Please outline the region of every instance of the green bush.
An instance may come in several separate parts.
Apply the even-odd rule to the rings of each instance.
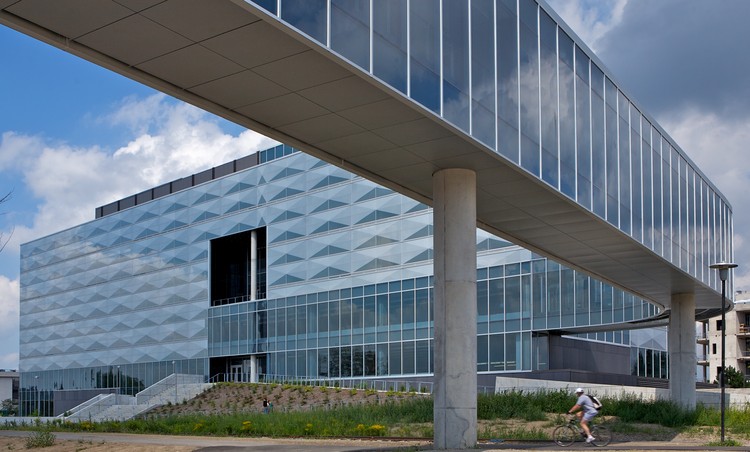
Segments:
[[[25,442],[25,446],[27,449],[49,447],[55,444],[56,436],[48,430],[36,430],[27,437]]]

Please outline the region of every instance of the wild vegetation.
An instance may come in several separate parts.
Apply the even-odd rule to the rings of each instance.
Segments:
[[[163,406],[149,412],[137,419],[121,422],[75,422],[56,421],[52,427],[59,430],[224,436],[305,437],[396,437],[432,438],[433,401],[429,395],[412,392],[381,392],[372,390],[332,388],[292,385],[278,385],[223,383],[195,398],[176,405]],[[648,401],[633,396],[617,399],[603,398],[604,408],[598,421],[605,422],[614,433],[616,440],[667,440],[686,435],[705,445],[711,440],[715,446],[719,435],[720,414],[718,410],[700,406],[695,410],[684,410],[670,401]],[[510,391],[502,393],[478,396],[479,439],[521,439],[548,440],[555,426],[566,421],[564,414],[574,403],[574,397],[566,391],[527,392]],[[732,438],[723,444],[750,444],[750,408],[731,409],[726,412],[726,431]],[[265,397],[272,402],[273,410],[265,415],[261,403]]]

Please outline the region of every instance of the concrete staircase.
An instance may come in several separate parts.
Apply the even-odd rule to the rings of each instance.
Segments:
[[[200,375],[173,374],[145,389],[134,396],[115,394],[101,394],[57,417],[71,421],[81,421],[100,422],[108,420],[121,421],[130,419],[156,406],[163,405],[168,403],[177,404],[193,398],[211,387],[211,383],[204,383],[204,377]]]

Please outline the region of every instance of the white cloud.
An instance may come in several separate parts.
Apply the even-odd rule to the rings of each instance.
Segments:
[[[93,219],[95,208],[163,183],[180,178],[272,146],[278,142],[251,131],[244,131],[236,136],[224,133],[216,118],[194,107],[173,101],[161,93],[142,99],[128,98],[110,115],[100,120],[102,126],[126,126],[133,134],[134,139],[118,150],[109,150],[98,147],[78,147],[72,144],[55,143],[40,137],[7,132],[0,135],[0,172],[20,174],[25,186],[23,191],[31,192],[38,201],[32,220],[26,224],[12,225],[3,236],[10,239],[0,259],[17,261],[13,267],[18,268],[20,244]],[[0,275],[0,367],[17,368],[19,282]],[[8,331],[15,332],[14,341],[3,335]]]
[[[747,143],[750,143],[750,116],[740,117],[723,117],[713,113],[693,108],[665,115],[659,121],[668,132],[702,171],[728,199],[733,208],[734,238],[734,259],[740,266],[735,272],[735,289],[750,289],[750,232],[746,226],[750,223],[750,211],[742,207],[747,195],[747,189],[750,185],[750,170],[747,166]]]
[[[19,342],[19,302],[20,292],[19,279],[11,280],[4,276],[0,275],[0,344],[4,344],[0,353],[0,369],[18,369],[18,355],[17,351],[6,352],[8,350],[17,350]]]
[[[582,40],[595,52],[601,38],[621,22],[624,10],[629,0],[548,0],[549,4]]]

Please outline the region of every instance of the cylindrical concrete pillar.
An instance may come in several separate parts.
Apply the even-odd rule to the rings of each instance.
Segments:
[[[433,174],[434,218],[434,351],[434,448],[439,449],[459,449],[474,448],[477,438],[477,410],[476,315],[476,176],[473,171],[464,169],[444,169]]]
[[[695,296],[691,293],[683,293],[681,294],[673,294],[671,298],[671,308],[668,332],[669,374],[670,400],[687,409],[696,409],[696,364],[695,303]]]

